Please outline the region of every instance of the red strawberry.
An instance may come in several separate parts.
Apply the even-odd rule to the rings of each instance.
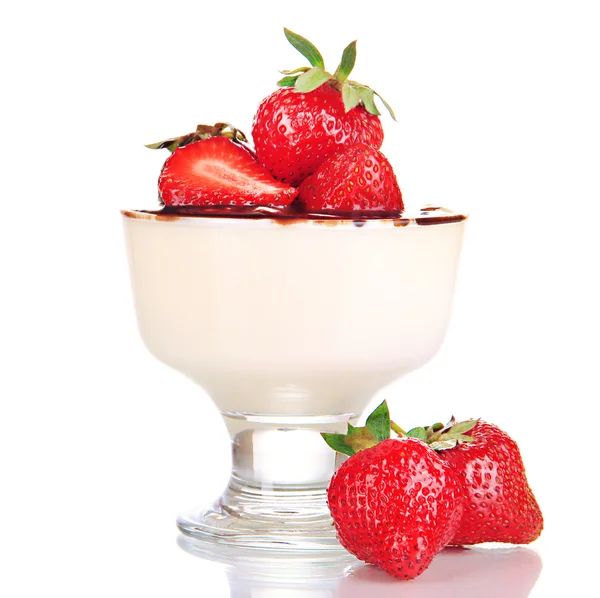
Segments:
[[[390,163],[380,151],[362,143],[350,147],[329,158],[310,176],[303,181],[299,188],[299,198],[304,210],[308,212],[332,212],[349,214],[354,213],[367,213],[398,215],[404,208],[402,195]]]
[[[440,457],[453,468],[460,477],[465,494],[465,512],[459,527],[450,543],[458,545],[468,545],[486,542],[502,542],[520,544],[530,543],[540,536],[543,526],[543,517],[532,491],[528,484],[520,452],[516,442],[496,426],[479,421],[469,433],[473,441],[440,452]]]
[[[365,428],[354,428],[348,425],[348,435],[324,434],[325,441],[337,450],[352,455],[335,473],[328,488],[328,502],[340,543],[358,558],[381,568],[391,575],[403,579],[411,579],[422,573],[429,565],[436,554],[448,543],[455,533],[462,515],[463,501],[459,479],[431,448],[417,438],[390,439],[389,413],[385,402],[369,417]]]
[[[290,204],[297,194],[297,190],[276,180],[261,166],[257,163],[250,150],[239,142],[245,139],[238,130],[233,129],[232,138],[225,136],[226,124],[219,123],[213,127],[199,126],[196,133],[147,146],[156,149],[167,147],[173,152],[163,166],[158,182],[160,197],[167,206],[284,206]]]
[[[333,76],[326,72],[322,56],[308,40],[286,29],[285,34],[291,44],[307,58],[312,66],[289,71],[279,84],[284,87],[262,101],[254,118],[252,133],[258,160],[264,166],[278,179],[296,187],[325,160],[343,148],[361,142],[380,149],[383,141],[383,132],[374,100],[375,92],[366,86],[347,79],[354,65],[356,54],[356,42],[352,42],[344,51],[341,63]],[[391,107],[384,103],[392,115]]]
[[[346,113],[340,92],[327,83],[317,89],[307,93],[300,93],[290,88],[279,89],[262,102],[255,117],[252,132],[258,159],[276,178],[289,184],[297,186],[329,157],[344,147],[361,141],[378,148],[382,146],[383,133],[378,116],[371,115],[360,105]]]

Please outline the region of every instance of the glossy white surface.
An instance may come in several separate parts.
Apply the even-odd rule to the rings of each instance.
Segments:
[[[593,422],[600,421],[598,275],[600,204],[600,121],[597,58],[600,54],[597,3],[506,0],[501,5],[476,1],[396,2],[392,16],[384,2],[349,2],[351,10],[341,14],[339,4],[305,1],[301,12],[295,3],[265,2],[257,19],[255,3],[145,2],[107,0],[101,3],[31,1],[2,7],[0,46],[4,54],[0,153],[2,168],[0,335],[0,596],[16,598],[59,595],[63,598],[229,598],[231,581],[223,566],[187,554],[177,546],[174,520],[180,508],[207,502],[224,488],[229,465],[228,437],[218,414],[196,386],[159,364],[143,348],[135,322],[119,210],[124,205],[140,205],[156,194],[156,176],[166,155],[145,149],[143,144],[188,131],[198,123],[227,119],[248,132],[254,109],[278,76],[277,69],[301,66],[302,58],[286,46],[280,28],[284,24],[317,42],[332,70],[349,40],[359,38],[356,80],[372,85],[394,106],[399,122],[385,121],[384,152],[395,167],[407,201],[415,207],[433,201],[465,207],[470,213],[451,325],[437,358],[384,392],[397,419],[408,425],[449,417],[483,416],[507,429],[520,443],[530,479],[547,521],[541,540],[513,557],[522,562],[514,596],[525,596],[538,565],[531,549],[541,558],[542,570],[529,598],[587,596],[597,588],[599,522],[594,484],[599,462]],[[365,567],[339,583],[337,593],[355,598],[467,595],[497,563],[496,554],[443,579],[435,575],[451,561],[442,555],[422,579],[400,586]],[[490,573],[489,592],[514,577]],[[236,589],[247,598],[252,585],[239,579]],[[327,586],[310,598],[332,598]],[[205,80],[223,83],[206,92]],[[231,38],[240,30],[243,50]]]

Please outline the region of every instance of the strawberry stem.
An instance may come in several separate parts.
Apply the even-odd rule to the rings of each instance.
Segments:
[[[394,432],[400,436],[406,436],[407,434],[400,426],[393,421],[391,421],[391,428]]]

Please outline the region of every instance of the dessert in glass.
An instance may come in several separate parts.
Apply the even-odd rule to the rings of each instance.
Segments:
[[[286,30],[286,35],[313,65],[299,69],[279,82],[283,87],[264,100],[255,117],[252,133],[255,148],[249,147],[240,131],[228,125],[199,126],[195,133],[149,146],[171,150],[159,179],[161,210],[122,210],[137,320],[142,339],[153,355],[204,388],[222,415],[231,437],[233,460],[230,482],[214,507],[181,517],[177,521],[180,531],[196,538],[249,547],[325,550],[340,550],[326,503],[326,489],[338,459],[321,437],[321,432],[341,432],[366,409],[378,390],[427,362],[438,351],[448,325],[466,215],[434,206],[407,212],[392,167],[379,149],[384,138],[372,90],[347,79],[355,58],[355,43],[349,45],[334,76],[325,72],[320,55],[308,41]]]
[[[428,208],[416,216],[366,221],[185,216],[138,211],[123,211],[134,298],[140,332],[147,347],[156,358],[189,377],[206,390],[222,414],[232,439],[233,465],[230,484],[214,509],[177,520],[181,531],[244,544],[337,545],[325,499],[325,489],[335,467],[335,455],[320,437],[320,432],[341,432],[349,420],[359,417],[378,390],[427,362],[440,348],[449,319],[465,221],[464,215]]]

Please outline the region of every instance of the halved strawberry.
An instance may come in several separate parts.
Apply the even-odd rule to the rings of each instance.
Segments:
[[[397,215],[404,209],[402,195],[390,163],[381,152],[366,144],[360,143],[343,150],[328,159],[311,175],[305,179],[299,188],[299,201],[305,211],[367,216]]]
[[[253,152],[246,144],[247,140],[243,132],[227,123],[220,122],[213,125],[198,125],[193,133],[147,145],[151,149],[168,149],[172,154],[165,162],[159,178],[159,191],[162,201],[168,206],[232,207],[257,206],[282,207],[291,203],[298,191],[274,179],[269,172],[257,163]]]
[[[175,149],[173,153],[166,161],[161,172],[158,182],[160,197],[167,206],[284,206],[292,202],[297,194],[297,190],[274,179],[267,170],[258,164],[246,148],[225,137],[216,136],[203,139]]]

